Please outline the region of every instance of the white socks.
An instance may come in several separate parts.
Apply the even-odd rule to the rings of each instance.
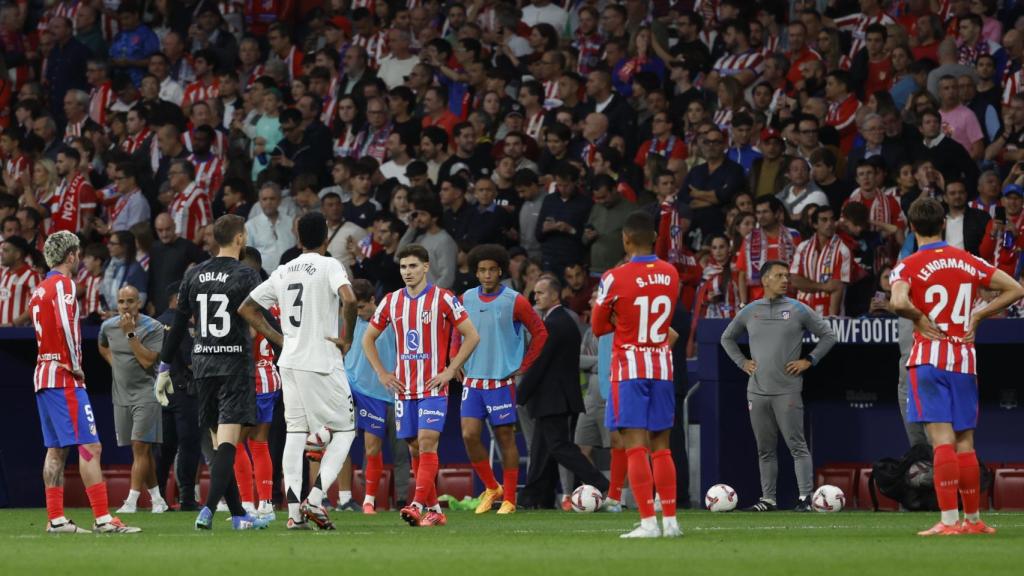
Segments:
[[[148,492],[150,496],[152,503],[156,503],[163,502],[163,499],[160,493],[158,485],[148,489]]]
[[[288,504],[289,518],[298,522],[302,522],[302,515],[299,509],[302,495],[302,481],[303,455],[307,432],[287,432],[282,459],[282,469]]]
[[[129,504],[136,507],[140,493],[140,492],[136,490],[130,489],[127,497],[125,500],[125,504]]]
[[[946,525],[951,526],[956,525],[959,520],[959,509],[954,509],[952,510],[946,510],[941,512],[941,522]]]
[[[321,461],[318,484],[319,488],[315,486],[309,493],[308,500],[311,505],[321,506],[325,492],[335,481],[348,456],[348,452],[355,437],[355,430],[344,432],[334,432],[333,436],[325,451]]]
[[[352,500],[352,491],[347,491],[339,490],[338,494],[339,496],[337,505],[342,506],[348,503]]]

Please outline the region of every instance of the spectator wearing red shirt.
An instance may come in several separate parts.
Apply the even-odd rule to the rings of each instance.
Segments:
[[[786,78],[791,85],[796,85],[802,80],[806,80],[801,70],[801,64],[811,61],[822,61],[822,56],[806,44],[807,28],[803,22],[797,20],[790,23],[788,27],[788,33],[789,51],[784,54],[789,63],[789,69]]]
[[[82,155],[74,148],[66,146],[58,154],[56,163],[58,175],[62,177],[62,181],[54,195],[51,211],[49,234],[62,230],[77,233],[89,223],[96,211],[97,201],[94,189],[78,169]]]
[[[674,126],[671,115],[667,112],[659,112],[654,115],[651,126],[652,138],[642,143],[634,158],[634,163],[641,168],[646,164],[648,157],[653,154],[667,159],[669,169],[674,172],[683,166],[688,155],[688,149],[683,139],[676,136],[673,132]]]
[[[450,111],[447,105],[448,101],[447,89],[442,86],[433,86],[427,90],[424,99],[424,113],[422,121],[422,128],[425,129],[432,126],[437,126],[443,128],[448,134],[450,139],[453,138],[453,130],[455,125],[459,123],[459,119]]]
[[[857,133],[855,121],[857,111],[861,105],[854,94],[850,90],[850,76],[848,72],[839,70],[827,73],[825,93],[829,104],[825,124],[836,129],[840,137],[840,152],[844,155],[848,154],[852,148]]]
[[[892,87],[893,77],[892,61],[885,45],[888,36],[886,28],[880,24],[872,24],[866,28],[865,48],[855,55],[850,72],[850,78],[852,85],[857,87],[857,95],[863,101],[870,95],[879,91],[887,91]]]

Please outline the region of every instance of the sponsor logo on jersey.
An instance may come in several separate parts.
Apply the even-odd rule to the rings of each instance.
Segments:
[[[195,344],[193,350],[193,354],[239,354],[244,353],[243,346],[241,345],[207,345]]]
[[[414,351],[419,350],[420,346],[420,332],[414,329],[410,330],[406,333],[406,348],[410,351]]]
[[[433,410],[425,410],[421,408],[418,411],[418,417],[429,416],[437,416],[444,417],[445,413],[441,411]]]

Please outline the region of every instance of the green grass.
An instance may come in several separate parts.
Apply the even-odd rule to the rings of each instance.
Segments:
[[[218,513],[214,532],[196,532],[192,527],[193,513],[137,514],[122,518],[145,531],[137,535],[44,535],[45,510],[0,510],[0,575],[101,574],[164,575],[291,574],[442,574],[449,576],[612,574],[619,576],[738,574],[761,576],[772,574],[857,575],[1020,574],[1024,555],[1024,514],[986,514],[987,522],[999,529],[998,535],[921,538],[914,533],[935,523],[938,514],[845,512],[836,514],[682,512],[680,519],[686,533],[684,538],[624,542],[617,536],[632,526],[636,513],[579,515],[561,512],[520,512],[510,517],[476,516],[468,512],[451,512],[447,528],[409,528],[391,511],[372,517],[335,513],[338,532],[288,533],[279,519],[266,531],[235,533]],[[67,514],[84,526],[92,521],[88,510],[69,510]]]

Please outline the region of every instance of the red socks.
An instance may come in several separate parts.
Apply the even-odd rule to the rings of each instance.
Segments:
[[[940,511],[958,511],[958,504],[957,497],[960,473],[957,455],[953,444],[946,444],[935,447],[933,459],[934,477],[934,484]],[[975,486],[980,481],[976,479]],[[977,505],[977,500],[975,500],[975,508]],[[977,476],[977,468],[975,470]]]
[[[381,453],[374,456],[366,456],[365,481],[365,495],[371,497],[376,498],[383,467],[383,458]]]
[[[496,480],[492,469],[488,460],[485,459],[478,462],[473,462],[472,466],[486,489],[493,490],[497,488],[498,484]]]
[[[234,470],[235,479],[238,486],[240,498],[242,502],[253,502],[253,468],[249,456],[244,447],[239,446],[236,452],[233,466]]]
[[[64,487],[47,487],[45,490],[46,504],[48,519],[52,521],[64,515],[63,504]]]
[[[109,514],[107,487],[104,481],[99,482],[86,488],[86,492],[90,502],[94,517],[98,519]]]
[[[676,516],[676,503],[677,483],[676,470],[671,451],[667,449],[655,451],[652,455],[653,477],[657,492],[660,496],[663,515],[665,518]]]
[[[627,457],[625,449],[611,449],[610,477],[610,483],[608,491],[608,497],[617,501],[622,501],[622,490],[625,482],[627,471]]]
[[[261,442],[250,439],[248,443],[249,448],[252,458],[258,501],[270,501],[272,498],[273,480],[273,465],[270,454],[268,442]],[[236,479],[238,472],[237,467],[236,470]]]
[[[979,512],[980,500],[980,471],[978,462],[975,451],[957,453],[957,460],[959,468],[959,492],[962,500],[965,515],[975,514]]]
[[[504,501],[514,504],[516,503],[516,495],[518,483],[518,476],[519,472],[518,467],[511,470],[505,470],[503,474]]]
[[[437,453],[421,452],[419,459],[419,464],[416,470],[416,482],[415,501],[425,506],[433,506],[436,502],[436,493],[435,478],[437,474],[439,465],[438,457]]]
[[[652,474],[647,454],[647,447],[633,447],[627,450],[629,480],[640,512],[641,519],[655,516],[653,496]]]

